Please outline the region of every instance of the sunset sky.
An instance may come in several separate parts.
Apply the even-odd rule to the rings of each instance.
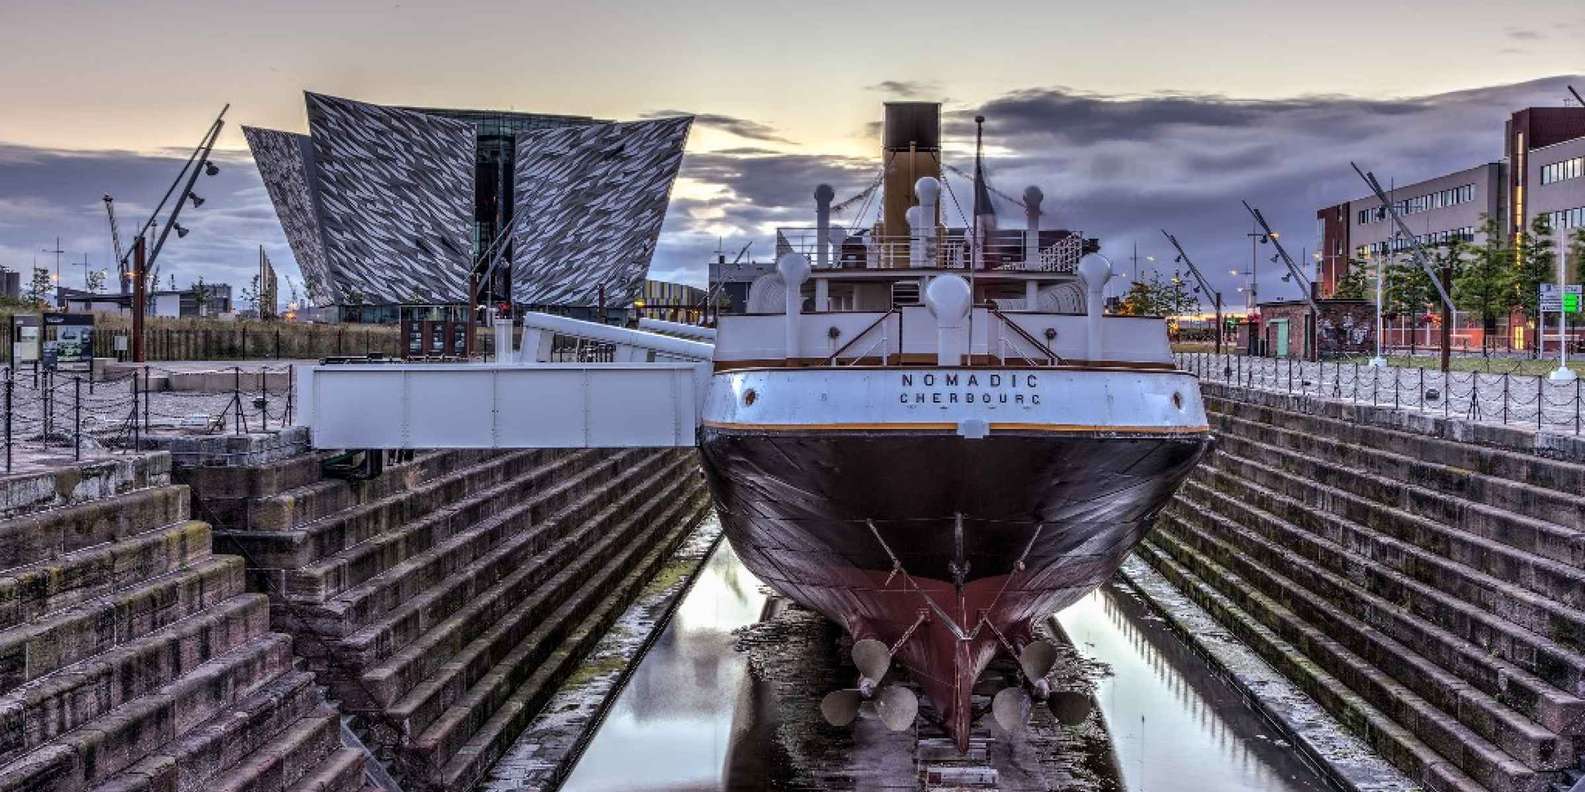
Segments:
[[[0,8],[0,264],[24,270],[60,237],[66,260],[113,267],[100,195],[113,193],[128,225],[158,199],[180,162],[220,106],[231,102],[220,178],[199,184],[210,204],[188,215],[193,234],[169,248],[166,262],[182,285],[199,276],[244,285],[260,243],[290,273],[292,257],[240,136],[241,123],[304,131],[303,89],[388,104],[514,109],[628,119],[666,110],[700,114],[651,274],[698,284],[719,236],[733,250],[752,238],[766,255],[774,225],[807,223],[814,184],[829,180],[843,198],[866,185],[878,163],[874,127],[883,100],[904,97],[944,101],[954,158],[968,168],[964,118],[985,112],[996,187],[1016,195],[1029,183],[1042,187],[1058,223],[1100,236],[1112,257],[1162,254],[1159,227],[1172,229],[1208,271],[1246,264],[1248,221],[1238,199],[1258,204],[1296,247],[1314,244],[1314,209],[1361,194],[1349,158],[1401,183],[1500,158],[1502,119],[1520,105],[1561,105],[1569,82],[1584,89],[1585,7],[1576,0],[1529,0],[1522,4],[1447,2],[1289,4],[1208,0],[1198,3],[782,3],[292,2],[12,2]],[[81,264],[63,268],[67,285],[81,285]],[[1016,208],[1001,207],[1009,225],[1022,225]]]

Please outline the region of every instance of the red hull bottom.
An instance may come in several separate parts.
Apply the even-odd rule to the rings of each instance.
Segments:
[[[1206,436],[1160,437],[1005,435],[970,441],[948,434],[890,432],[802,434],[705,430],[701,437],[705,467],[727,537],[748,569],[785,595],[842,625],[855,639],[874,638],[896,649],[895,658],[933,699],[959,749],[966,750],[974,716],[972,697],[976,680],[999,651],[1015,654],[1033,637],[1030,625],[1083,597],[1111,576],[1209,445]],[[851,680],[832,680],[832,688],[851,686]]]
[[[1031,577],[1027,572],[983,578],[964,584],[960,594],[953,583],[896,574],[848,569],[838,577],[852,579],[852,585],[832,587],[800,584],[791,597],[843,626],[854,639],[873,638],[897,648],[896,660],[924,690],[942,714],[943,726],[962,752],[967,750],[974,718],[973,691],[980,676],[1000,651],[1015,655],[1023,645],[1034,639],[1034,622],[1071,604],[1104,582],[1122,561],[1121,557],[1090,559],[1083,570],[1069,567],[1064,574],[1071,586],[1032,590],[1021,585],[1018,579]]]

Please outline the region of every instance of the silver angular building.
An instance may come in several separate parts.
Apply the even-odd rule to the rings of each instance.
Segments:
[[[593,306],[604,285],[607,306],[630,304],[641,288],[681,160],[691,117],[621,124],[580,116],[382,106],[306,92],[308,135],[251,127],[243,130],[315,306],[338,306],[343,318],[395,322],[399,305],[467,305],[470,275],[480,266],[479,256],[507,228],[506,260],[480,299],[543,306]]]
[[[690,129],[691,116],[540,131],[518,136],[514,197],[519,210],[513,239],[514,302],[528,305],[590,305],[603,298],[605,305],[627,306],[640,296]]]

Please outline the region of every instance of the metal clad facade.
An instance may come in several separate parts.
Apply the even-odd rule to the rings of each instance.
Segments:
[[[639,297],[681,161],[692,117],[682,117],[548,130],[519,134],[515,171],[515,202],[517,209],[513,232],[513,295],[516,302],[528,305],[595,305],[604,285],[606,305],[627,306]]]
[[[467,300],[466,283],[472,265],[475,134],[472,126],[464,122],[308,93],[308,116],[319,175],[319,192],[326,252],[336,275],[342,302],[354,291],[371,303],[461,302]]]
[[[244,134],[311,296],[328,303],[337,301],[336,282],[331,273],[325,251],[313,185],[316,179],[311,142],[307,136],[269,129],[243,127]]]

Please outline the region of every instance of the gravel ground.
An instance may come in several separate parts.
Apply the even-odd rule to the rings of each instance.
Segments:
[[[289,401],[284,388],[263,390],[243,376],[243,390],[214,393],[163,391],[135,395],[133,378],[122,371],[91,383],[85,375],[62,372],[35,380],[30,371],[22,370],[9,383],[9,404],[0,404],[0,429],[11,447],[13,472],[19,467],[47,466],[71,459],[80,452],[83,457],[102,456],[130,443],[136,422],[138,432],[183,428],[199,435],[250,432],[284,427],[288,422]],[[183,373],[226,369],[210,364],[184,366]],[[267,370],[276,370],[282,363],[270,360]],[[156,375],[172,369],[152,367]],[[254,373],[266,367],[260,365],[251,369]]]

